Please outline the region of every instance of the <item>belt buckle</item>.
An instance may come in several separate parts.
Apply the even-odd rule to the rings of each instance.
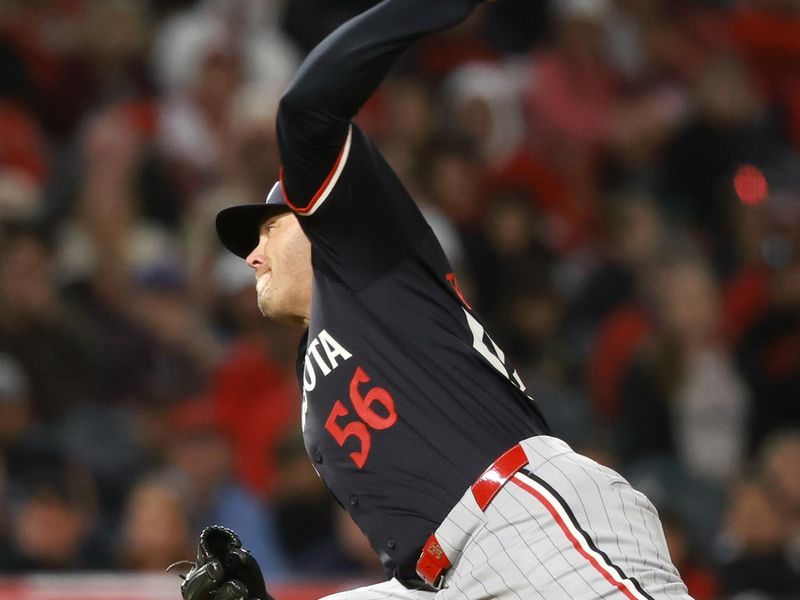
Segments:
[[[438,542],[434,534],[431,534],[423,548],[422,552],[416,566],[417,574],[429,585],[436,591],[441,590],[444,584],[445,574],[448,569],[452,566],[448,558]]]
[[[516,472],[529,462],[522,446],[518,444],[508,450],[495,461],[478,479],[471,487],[472,494],[481,511],[485,511],[488,505],[499,491]],[[423,581],[437,591],[441,590],[444,586],[445,573],[453,566],[436,538],[435,533],[430,535],[424,546],[416,565],[416,571]]]
[[[429,584],[436,592],[440,591],[444,586],[445,572],[443,571],[436,579],[435,581]]]

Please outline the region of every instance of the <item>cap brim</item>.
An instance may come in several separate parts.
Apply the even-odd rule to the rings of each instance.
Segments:
[[[290,208],[285,205],[253,204],[247,204],[225,208],[216,215],[216,230],[221,243],[234,254],[242,258],[246,258],[258,244],[259,238],[259,228],[261,223],[272,216],[288,212]]]

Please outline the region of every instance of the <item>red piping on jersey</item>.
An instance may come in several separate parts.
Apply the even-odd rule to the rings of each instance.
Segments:
[[[594,557],[587,553],[578,540],[569,528],[550,501],[538,491],[532,487],[516,479],[510,480],[525,491],[536,497],[550,514],[570,541],[574,547],[606,580],[620,591],[631,600],[640,600],[624,585],[620,582],[616,581],[604,567]]]
[[[284,182],[284,169],[282,166],[279,171],[279,179],[281,183],[281,189],[285,201],[292,210],[301,215],[307,215],[312,211],[315,205],[328,188],[328,186],[337,171],[346,149],[348,146],[348,141],[353,132],[349,129],[346,137],[339,154],[328,175],[309,202],[305,207],[300,207],[295,204],[289,199]]]

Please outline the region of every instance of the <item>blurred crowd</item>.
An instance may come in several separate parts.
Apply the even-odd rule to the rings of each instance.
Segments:
[[[456,28],[425,40],[408,54],[357,119],[377,141],[437,232],[471,302],[515,364],[557,433],[577,449],[619,470],[658,506],[673,557],[696,599],[800,599],[800,1],[789,0],[503,0]],[[371,0],[7,0],[0,2],[0,574],[109,569],[156,571],[191,555],[200,528],[215,521],[236,529],[271,577],[381,577],[381,569],[364,539],[330,498],[307,462],[299,433],[299,404],[294,369],[299,332],[264,320],[256,308],[253,273],[216,241],[212,219],[221,206],[262,201],[279,171],[274,124],[277,101],[305,53],[340,22],[375,3]]]

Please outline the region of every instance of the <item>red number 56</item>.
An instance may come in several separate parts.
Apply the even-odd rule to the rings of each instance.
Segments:
[[[342,427],[336,422],[340,418],[350,414],[348,408],[338,399],[334,405],[327,419],[325,427],[341,448],[350,437],[356,437],[360,443],[360,450],[349,453],[351,458],[359,469],[363,467],[368,457],[371,446],[371,434],[368,427],[374,430],[384,430],[393,426],[398,421],[393,398],[387,390],[376,386],[369,388],[363,397],[359,390],[359,385],[370,382],[370,377],[358,366],[350,383],[349,392],[350,400],[358,418],[354,419]],[[376,408],[382,409],[377,412]]]

